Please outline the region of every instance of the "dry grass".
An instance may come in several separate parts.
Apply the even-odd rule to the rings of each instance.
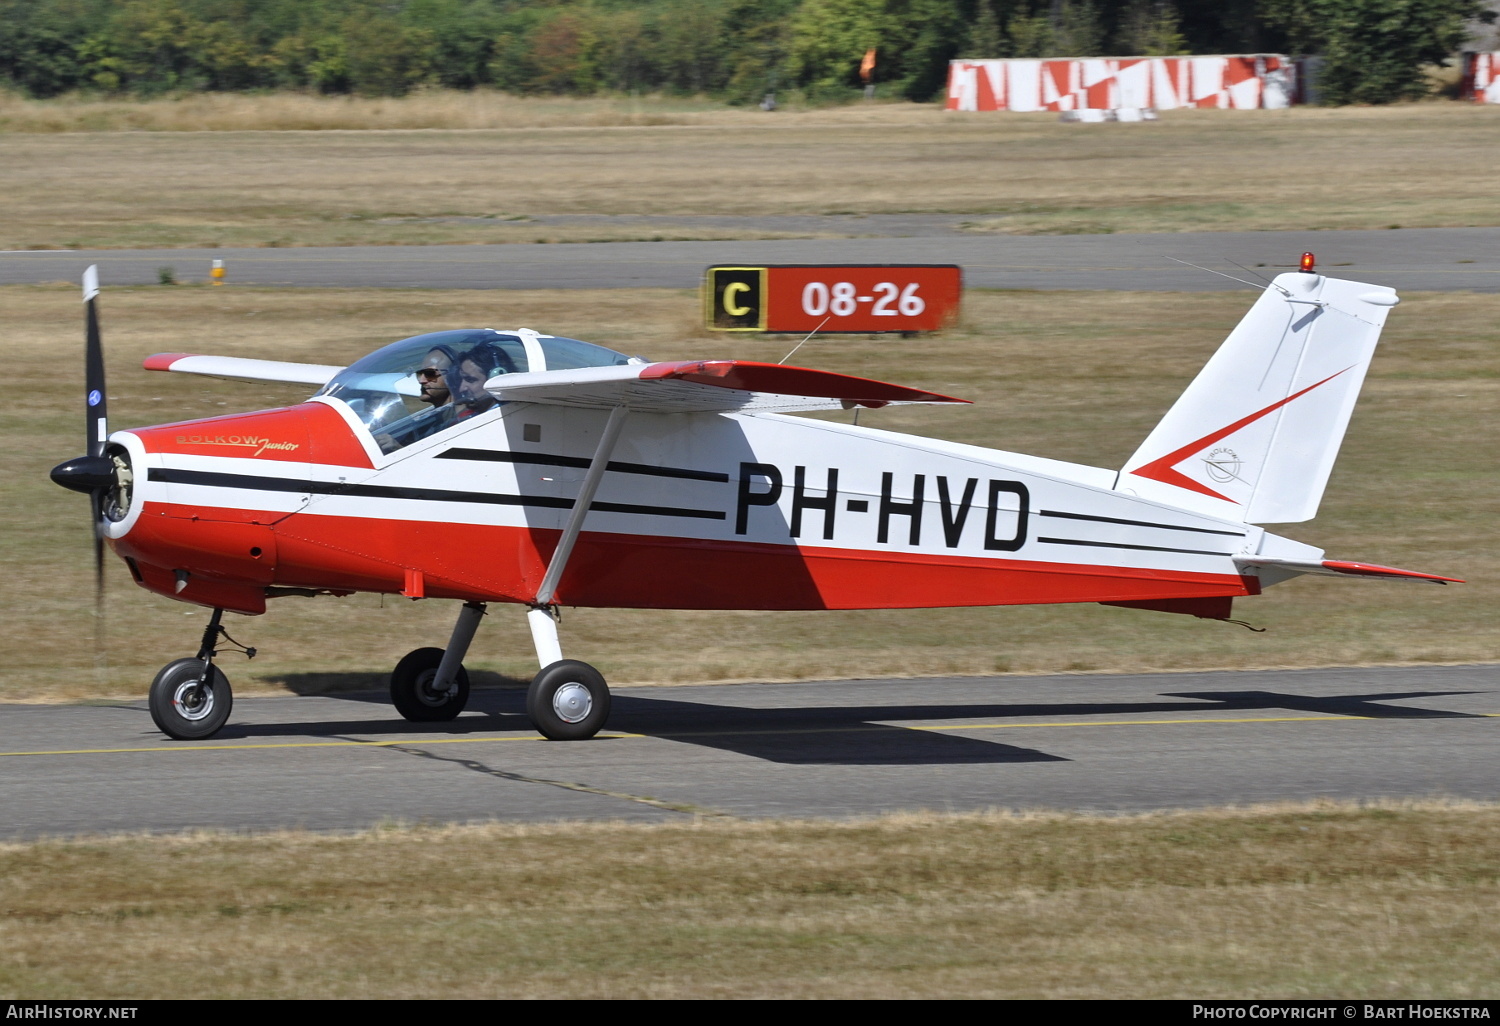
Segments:
[[[0,92],[0,132],[43,133],[146,131],[153,132],[338,131],[436,129],[460,130],[559,127],[606,127],[690,124],[710,117],[723,121],[743,112],[710,100],[651,96],[632,98],[523,97],[483,89],[472,92],[425,90],[400,98],[374,98],[286,93],[255,95],[227,93],[192,93],[164,99],[113,98],[76,94],[45,100],[30,100],[13,93]]]
[[[525,101],[481,95],[380,101],[219,97],[120,106],[121,111],[173,113],[223,104],[221,127],[283,104],[321,111],[366,111],[369,124],[450,124],[426,106],[494,111],[502,127],[334,132],[190,131],[7,132],[0,169],[0,249],[517,242],[659,237],[663,231],[627,221],[612,225],[540,225],[526,219],[558,214],[733,215],[924,212],[967,214],[975,231],[1045,233],[1494,225],[1500,222],[1500,195],[1491,182],[1492,144],[1500,108],[1439,102],[1366,109],[1167,112],[1159,123],[1072,125],[1048,115],[949,114],[932,105],[882,104],[816,111],[670,110],[665,101],[651,107],[668,125],[633,124],[627,101]],[[672,238],[787,235],[750,226],[742,229],[666,231]]]
[[[806,614],[570,609],[562,628],[565,650],[598,665],[615,683],[993,673],[1500,660],[1500,567],[1493,510],[1494,452],[1500,451],[1499,295],[1413,294],[1393,314],[1318,519],[1283,533],[1327,548],[1332,555],[1467,577],[1471,584],[1446,587],[1304,578],[1236,606],[1267,634],[1171,615],[1090,605]],[[944,336],[911,341],[832,337],[807,344],[796,362],[921,386],[977,400],[963,409],[900,408],[863,414],[862,423],[1106,466],[1119,466],[1248,306],[1251,294],[972,293],[963,325]],[[698,326],[698,298],[691,292],[632,290],[545,292],[272,290],[181,286],[105,290],[102,315],[110,354],[112,425],[124,427],[301,401],[306,388],[226,383],[139,370],[140,357],[158,351],[196,351],[320,362],[345,362],[391,339],[443,327],[531,325],[663,359],[705,355],[778,360],[793,340],[710,337]],[[92,655],[91,577],[84,501],[50,484],[45,471],[78,449],[79,306],[74,286],[0,288],[7,329],[0,347],[9,365],[35,370],[34,387],[0,411],[0,475],[7,500],[0,509],[0,700],[25,701],[142,694],[159,665],[194,649],[205,613],[138,590],[116,560],[109,565],[108,671],[96,671]],[[230,624],[236,636],[263,651],[253,664],[225,664],[237,690],[378,687],[407,650],[447,638],[453,605],[365,595],[344,599],[280,599],[265,617]],[[525,680],[535,671],[530,642],[519,610],[498,609],[479,636],[469,665]],[[687,649],[656,644],[662,636],[700,639]]]
[[[1328,805],[1096,818],[1073,815],[906,815],[843,823],[699,821],[648,827],[612,824],[378,829],[348,836],[287,833],[253,837],[206,834],[45,842],[0,846],[0,991],[13,998],[571,997],[1492,998],[1500,969],[1500,807],[1428,803],[1358,808]]]

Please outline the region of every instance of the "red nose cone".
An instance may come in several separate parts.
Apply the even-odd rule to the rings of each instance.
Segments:
[[[1309,252],[1304,252],[1301,257],[1300,266],[1301,271],[1307,273],[1314,273],[1315,263],[1315,258],[1313,253]]]

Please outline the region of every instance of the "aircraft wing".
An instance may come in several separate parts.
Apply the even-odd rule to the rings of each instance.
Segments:
[[[716,360],[669,362],[503,375],[490,380],[486,387],[494,395],[504,400],[596,409],[624,406],[633,411],[659,413],[823,410],[914,403],[967,403],[961,399],[912,388],[820,370],[746,361]]]
[[[1311,561],[1248,557],[1236,557],[1234,562],[1245,567],[1271,568],[1298,574],[1308,574],[1341,577],[1349,576],[1422,581],[1440,584],[1453,583],[1467,583],[1461,579],[1360,562],[1333,560]]]
[[[176,353],[150,355],[143,362],[144,369],[190,373],[238,380],[300,383],[323,386],[344,368],[340,366],[318,365],[243,358]]]

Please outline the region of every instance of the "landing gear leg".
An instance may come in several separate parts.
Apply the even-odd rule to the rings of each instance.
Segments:
[[[466,705],[470,690],[469,679],[462,663],[486,608],[484,603],[468,602],[462,608],[446,649],[426,648],[415,650],[401,660],[393,672],[390,685],[392,702],[403,717],[411,721],[426,722],[451,720],[459,715]]]
[[[232,709],[232,692],[227,678],[213,662],[218,637],[225,632],[221,625],[222,609],[215,608],[205,631],[196,657],[175,660],[162,668],[153,681],[149,695],[149,706],[152,717],[159,729],[173,739],[196,740],[208,738],[217,733],[227,721]]]
[[[606,681],[596,668],[580,661],[563,659],[557,637],[556,623],[550,609],[534,605],[527,614],[541,669],[529,686],[527,696],[527,714],[535,728],[546,737],[553,740],[580,740],[593,737],[602,729],[609,716],[611,697]]]
[[[557,636],[554,599],[568,562],[629,412],[623,405],[612,409],[561,535],[527,615],[541,669],[528,687],[527,714],[538,731],[551,740],[579,740],[593,737],[604,725],[609,715],[610,695],[605,679],[595,668],[579,661],[563,659]]]

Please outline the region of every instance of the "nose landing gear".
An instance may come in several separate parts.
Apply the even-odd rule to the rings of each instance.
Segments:
[[[149,707],[153,720],[163,733],[176,740],[199,740],[211,737],[222,728],[232,711],[233,697],[228,679],[213,662],[219,636],[237,646],[221,624],[223,610],[216,608],[205,630],[198,654],[194,657],[175,660],[161,669],[154,679],[149,692]],[[256,649],[240,646],[251,659]]]
[[[195,658],[182,658],[167,664],[156,676],[151,685],[149,703],[152,717],[159,729],[169,737],[179,740],[198,740],[210,737],[220,730],[229,717],[232,707],[232,692],[227,678],[217,666],[210,665],[206,671],[203,660]]]

